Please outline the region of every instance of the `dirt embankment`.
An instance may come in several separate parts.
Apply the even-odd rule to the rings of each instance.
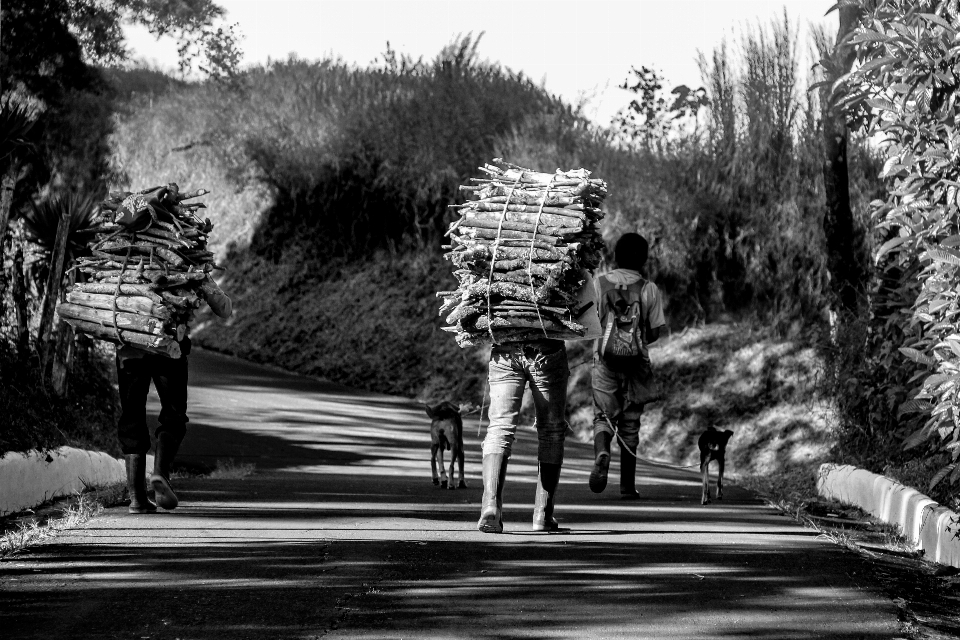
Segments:
[[[698,462],[697,437],[709,426],[734,431],[727,453],[728,474],[762,475],[793,466],[809,467],[826,458],[833,444],[834,415],[829,400],[820,395],[815,387],[820,365],[813,346],[801,339],[776,339],[745,324],[730,323],[691,328],[666,337],[652,346],[651,357],[666,394],[664,401],[648,406],[642,421],[640,455],[646,458],[686,465]],[[571,424],[580,439],[591,439],[592,404],[590,393],[590,364],[574,367],[570,388]]]

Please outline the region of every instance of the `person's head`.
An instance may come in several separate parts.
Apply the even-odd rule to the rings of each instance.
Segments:
[[[638,234],[633,232],[623,234],[618,240],[615,246],[614,253],[614,258],[618,268],[639,271],[643,268],[647,260],[648,254],[648,244],[645,238]]]

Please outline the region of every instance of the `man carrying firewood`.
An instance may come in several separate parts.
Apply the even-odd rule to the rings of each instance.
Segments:
[[[621,235],[615,247],[616,269],[597,277],[596,282],[602,337],[597,340],[592,379],[595,408],[594,427],[595,464],[589,478],[589,488],[597,494],[606,488],[612,438],[618,436],[620,447],[620,493],[622,499],[636,499],[640,497],[635,487],[636,455],[639,442],[640,420],[645,404],[656,400],[659,396],[654,379],[647,345],[656,341],[665,322],[660,291],[655,284],[645,279],[642,272],[648,256],[648,242],[636,232]]]
[[[567,384],[569,371],[564,341],[555,339],[525,341],[493,345],[490,357],[488,375],[490,393],[489,422],[483,444],[482,472],[484,488],[478,530],[487,533],[502,533],[502,495],[508,461],[516,433],[524,390],[529,382],[535,407],[539,470],[532,524],[533,531],[555,531],[560,527],[553,516],[555,492],[559,483],[567,424],[565,417]]]
[[[178,499],[170,484],[170,475],[173,461],[186,432],[188,368],[187,359],[192,344],[186,335],[179,343],[181,356],[176,358],[146,351],[131,345],[118,346],[117,351],[117,365],[121,411],[118,427],[118,437],[126,460],[127,482],[131,500],[128,512],[139,514],[157,512],[157,506],[170,510],[178,506]],[[154,467],[149,481],[155,493],[156,504],[147,498],[146,479],[146,456],[151,444],[146,418],[146,400],[152,380],[162,404],[155,433],[156,443]],[[223,319],[232,315],[232,302],[208,274],[197,293],[210,305],[212,312]]]

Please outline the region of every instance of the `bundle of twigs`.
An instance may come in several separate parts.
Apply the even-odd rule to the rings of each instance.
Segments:
[[[174,358],[181,356],[179,345],[194,311],[202,302],[205,292],[216,286],[207,276],[210,271],[221,268],[213,262],[213,253],[207,249],[207,237],[213,227],[211,220],[198,218],[197,211],[206,207],[202,202],[187,202],[210,192],[203,189],[182,193],[174,183],[137,192],[113,192],[103,201],[95,223],[95,239],[89,245],[91,256],[80,258],[74,268],[87,276],[66,294],[66,302],[58,305],[57,312],[61,319],[91,336]]]
[[[453,207],[461,214],[448,233],[452,240],[445,257],[453,263],[459,284],[457,290],[437,292],[445,300],[439,314],[447,314],[445,330],[454,332],[461,348],[487,342],[500,343],[544,339],[575,339],[584,335],[586,327],[577,321],[586,309],[578,307],[578,294],[588,275],[600,262],[603,250],[598,225],[604,214],[600,208],[608,190],[602,180],[590,178],[590,172],[583,169],[546,174],[510,164],[498,158],[480,168],[486,177],[471,179],[475,184],[459,187],[474,199]]]

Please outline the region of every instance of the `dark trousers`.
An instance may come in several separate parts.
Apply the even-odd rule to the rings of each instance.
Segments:
[[[174,359],[158,355],[148,354],[138,358],[117,359],[117,365],[121,411],[121,415],[118,425],[118,436],[123,454],[146,454],[150,449],[151,441],[146,419],[146,400],[152,380],[161,401],[161,410],[155,436],[164,434],[178,445],[184,438],[188,419],[186,414],[188,373],[187,358]]]

